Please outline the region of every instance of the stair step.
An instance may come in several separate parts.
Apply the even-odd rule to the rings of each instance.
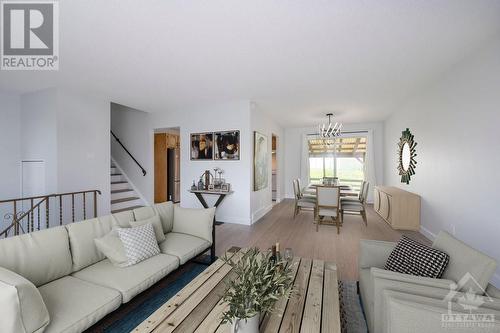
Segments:
[[[114,181],[116,182],[111,182],[111,184],[123,184],[128,182],[126,181]]]
[[[113,214],[125,211],[127,211],[143,207],[145,206],[143,206],[137,205],[139,206],[134,206],[121,209],[119,209],[111,211],[112,214],[113,212]]]
[[[119,173],[112,173],[109,175],[114,176],[120,176],[123,174]]]
[[[133,189],[122,189],[118,190],[115,190],[111,191],[111,194],[121,193],[126,192],[133,191]]]
[[[125,197],[127,198],[122,198],[113,200],[112,199],[111,204],[121,203],[124,202],[136,200],[141,198],[137,197]]]

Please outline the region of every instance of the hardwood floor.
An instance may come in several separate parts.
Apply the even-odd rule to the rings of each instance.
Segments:
[[[287,246],[292,248],[295,255],[305,258],[319,259],[336,263],[339,270],[340,280],[353,281],[358,280],[358,248],[360,239],[370,239],[390,241],[397,241],[403,233],[409,237],[426,244],[431,242],[421,234],[417,232],[406,231],[402,232],[394,230],[390,227],[376,214],[371,206],[367,209],[368,226],[365,225],[360,216],[350,215],[345,215],[344,222],[339,235],[337,235],[335,226],[321,225],[318,232],[313,224],[313,213],[309,211],[303,211],[293,220],[294,200],[286,200],[274,206],[272,210],[259,221],[251,226],[246,226],[226,223],[216,227],[216,254],[221,255],[227,249],[233,246],[245,247],[250,246],[257,246],[262,250],[266,250],[278,241],[283,251]]]

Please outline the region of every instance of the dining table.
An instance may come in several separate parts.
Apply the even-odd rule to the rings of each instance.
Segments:
[[[359,195],[359,192],[354,190],[353,189],[351,185],[337,185],[340,189],[340,196],[343,197],[355,197]],[[312,183],[310,184],[309,184],[308,188],[325,187],[331,187],[336,185],[334,185],[325,184],[319,183]]]

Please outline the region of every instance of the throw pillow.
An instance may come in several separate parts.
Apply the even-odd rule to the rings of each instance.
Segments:
[[[436,278],[441,278],[446,267],[449,261],[449,256],[444,252],[432,248],[415,241],[403,235],[402,238],[391,253],[386,263],[385,268],[386,270],[423,277]]]
[[[114,229],[102,238],[94,239],[97,249],[107,257],[113,265],[120,267],[125,267],[128,263],[128,259],[126,255],[124,247],[122,242],[118,235],[117,229]]]
[[[141,226],[149,223],[152,224],[158,244],[162,242],[166,239],[164,233],[161,221],[159,215],[154,215],[153,217],[146,219],[135,221],[130,221],[130,225],[133,227]]]
[[[159,254],[160,252],[152,224],[149,223],[141,226],[130,228],[118,228],[118,234],[123,244],[128,261],[127,266],[133,265]]]

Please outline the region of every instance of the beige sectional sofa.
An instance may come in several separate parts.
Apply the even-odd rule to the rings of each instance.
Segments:
[[[370,333],[389,333],[411,332],[416,333],[455,332],[500,332],[500,290],[488,283],[496,268],[495,260],[468,246],[445,232],[440,232],[432,246],[447,253],[451,258],[442,279],[436,279],[416,276],[384,270],[385,263],[397,243],[371,240],[362,240],[360,244],[359,275],[359,289],[368,326]],[[461,319],[459,315],[472,314],[490,314],[492,322],[469,322]],[[470,290],[474,292],[471,298]]]
[[[183,209],[169,202],[97,218],[0,240],[0,308],[2,312],[0,323],[0,333],[61,332],[82,332],[124,303],[128,302],[137,295],[188,261],[210,248],[212,243],[212,226],[215,209]],[[135,265],[123,268],[115,266],[95,247],[94,239],[102,237],[109,233],[114,226],[130,227],[130,221],[146,219],[159,214],[166,240],[159,244],[162,253]]]

